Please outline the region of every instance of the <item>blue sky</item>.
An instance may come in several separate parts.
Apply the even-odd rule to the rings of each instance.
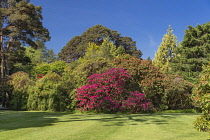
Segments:
[[[152,59],[162,40],[163,36],[167,32],[168,24],[172,26],[174,33],[177,37],[179,42],[182,41],[184,33],[188,25],[196,26],[198,24],[203,24],[210,21],[210,0],[59,0],[31,0],[31,3],[37,6],[42,6],[43,22],[44,26],[50,31],[51,39],[50,41],[46,43],[46,46],[53,49],[55,53],[58,53],[66,44],[70,39],[77,35],[81,35],[87,29],[95,25],[100,24],[109,28],[112,30],[117,30],[123,36],[128,36],[137,42],[137,48],[143,52],[142,58],[146,59],[149,55]]]

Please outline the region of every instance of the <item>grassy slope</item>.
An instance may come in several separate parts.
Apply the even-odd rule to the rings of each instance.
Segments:
[[[124,114],[77,114],[58,113],[42,112],[27,112],[5,111],[0,111],[0,140],[12,140],[10,139],[18,140],[71,140],[128,140],[126,139],[134,140],[177,140],[206,140],[208,137],[208,133],[198,132],[193,128],[192,124],[198,114],[141,114],[132,114],[128,115]]]

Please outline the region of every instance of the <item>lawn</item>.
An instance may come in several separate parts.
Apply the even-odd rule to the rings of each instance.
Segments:
[[[153,114],[83,114],[79,113],[73,114],[65,113],[43,112],[31,112],[0,110],[0,140],[67,140],[136,140],[202,140],[207,140],[208,136],[208,133],[198,132],[194,129],[192,124],[195,119],[199,114],[193,113],[175,113]]]

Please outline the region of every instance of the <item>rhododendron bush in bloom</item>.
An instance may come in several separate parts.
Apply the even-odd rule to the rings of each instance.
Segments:
[[[151,110],[152,108],[150,102],[149,102],[145,99],[145,95],[141,93],[138,91],[131,91],[131,87],[132,83],[130,81],[132,76],[128,74],[128,72],[121,68],[110,68],[112,69],[108,69],[105,73],[101,74],[94,74],[89,77],[88,78],[88,84],[77,89],[77,93],[76,98],[78,102],[78,106],[81,111],[92,110],[99,112],[116,112],[120,111],[125,112],[133,112],[131,113]]]

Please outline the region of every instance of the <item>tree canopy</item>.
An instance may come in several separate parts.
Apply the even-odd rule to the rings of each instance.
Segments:
[[[120,35],[121,34],[114,30],[113,30],[101,25],[96,25],[92,27],[91,27],[84,32],[83,32],[81,36],[76,36],[69,41],[62,49],[60,53],[58,55],[60,59],[66,61],[66,62],[70,62],[74,61],[83,56],[84,56],[86,48],[87,48],[89,42],[92,42],[96,44],[97,45],[102,45],[103,42],[105,37],[109,37],[111,42],[115,43],[114,44],[117,48],[121,46],[125,49],[125,52],[131,55],[133,55],[140,58],[142,56],[142,52],[136,48],[136,42],[131,39],[133,38],[128,37],[124,37]]]
[[[43,27],[42,23],[41,6],[35,6],[27,0],[27,1],[23,0],[19,1],[13,0],[3,0],[5,1],[1,1],[0,9],[1,13],[0,24],[0,42],[1,64],[1,77],[3,77],[8,74],[8,58],[14,55],[16,51],[17,51],[23,47],[20,45],[25,45],[27,44],[35,48],[39,47],[38,46],[35,41],[40,40],[41,42],[45,42],[50,39],[48,30],[47,29]]]
[[[5,77],[9,75],[9,64],[13,65],[11,60],[15,60],[17,61],[23,56],[25,51],[23,47],[23,46],[28,45],[29,45],[34,48],[38,48],[39,44],[36,44],[36,40],[39,40],[39,42],[45,42],[49,40],[50,39],[48,30],[42,26],[42,10],[41,6],[35,6],[31,3],[29,3],[29,0],[3,0],[1,1],[0,2],[0,16],[1,14],[0,21],[0,51],[1,69],[0,74],[1,72],[1,79],[5,79]],[[6,94],[6,91],[1,94],[5,98],[7,93]],[[4,105],[5,99],[1,99]],[[17,56],[18,53],[18,58]],[[11,59],[14,58],[16,59]],[[24,58],[23,61],[24,63]]]
[[[202,66],[207,64],[210,60],[210,22],[207,23],[202,25],[197,25],[196,27],[188,26],[188,28],[185,32],[184,39],[181,43],[181,46],[176,48],[175,53],[176,53],[176,57],[172,60],[171,67],[172,67],[172,71],[179,72],[177,73],[181,75],[186,79],[195,82],[199,75],[199,74],[202,70]]]

